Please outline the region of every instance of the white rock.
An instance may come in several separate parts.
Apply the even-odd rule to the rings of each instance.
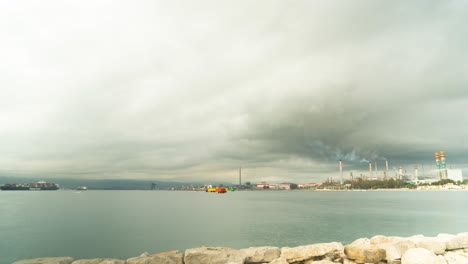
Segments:
[[[446,242],[446,246],[447,250],[451,250],[458,249],[468,248],[468,234],[464,233],[462,233],[460,234],[455,236],[450,239]]]
[[[347,257],[348,258],[353,260],[358,263],[375,263],[380,262],[380,261],[385,259],[386,255],[386,253],[385,249],[380,248],[377,246],[360,247],[351,245],[347,245],[344,250]]]
[[[281,249],[281,256],[287,260],[290,263],[302,261],[311,259],[315,257],[325,256],[330,253],[337,252],[343,252],[343,244],[336,242],[331,243],[327,243],[315,244],[303,246],[295,247],[293,248],[285,247]]]
[[[411,248],[415,248],[415,244],[413,241],[409,240],[396,240],[395,242],[382,244],[377,245],[377,247],[384,249],[386,252],[385,260],[389,261],[393,261],[401,259],[403,255],[407,250]]]
[[[405,238],[411,240],[416,239],[420,239],[426,237],[424,235],[420,234],[418,235],[411,236],[407,238]]]
[[[308,261],[303,262],[303,264],[338,264],[328,259],[322,259],[324,260],[319,260],[315,261],[311,260],[306,260]]]
[[[127,264],[183,264],[183,254],[179,253],[173,253],[171,254],[160,254],[148,255],[150,254],[140,257],[136,257],[127,259]]]
[[[436,264],[447,264],[447,262],[444,257],[444,256],[441,255],[437,255]]]
[[[465,256],[457,254],[453,252],[447,252],[444,256],[448,264],[467,264],[468,262],[468,258],[465,257]]]
[[[126,264],[126,261],[125,260],[111,259],[106,259],[104,260],[100,263],[98,264]]]
[[[385,249],[380,248],[379,245],[371,245],[369,238],[362,238],[354,241],[351,244],[344,247],[344,252],[347,258],[353,260],[358,263],[376,263],[380,261],[385,259],[386,255]]]
[[[441,239],[446,242],[447,241],[448,241],[455,237],[455,235],[451,234],[443,233],[441,233],[437,235],[437,238]]]
[[[270,262],[280,257],[281,253],[281,249],[277,247],[251,247],[249,248],[239,250],[246,256],[245,264],[246,263],[265,263]]]
[[[202,247],[198,248],[188,249],[185,251],[184,262],[186,264],[208,264],[206,263],[215,264],[228,264],[226,263],[235,264],[244,264],[246,257],[240,250],[230,248],[218,247]]]
[[[427,249],[437,255],[442,254],[445,252],[446,248],[446,241],[444,238],[426,237],[420,237],[416,238],[414,238],[410,239],[415,243],[417,248],[423,248]]]
[[[435,264],[437,263],[437,259],[436,255],[432,252],[426,249],[422,248],[414,248],[407,250],[403,255],[401,261],[402,264]]]
[[[279,258],[274,260],[269,263],[270,264],[289,264],[286,260],[285,258],[281,257]]]
[[[366,238],[360,238],[358,239],[353,241],[350,245],[357,246],[368,246],[372,245],[370,239]]]
[[[22,260],[14,262],[13,264],[71,264],[74,260],[73,258],[69,257],[51,257],[49,258],[39,258]]]
[[[468,249],[460,249],[456,250],[449,251],[454,253],[465,257],[468,258]]]
[[[404,238],[396,236],[386,236],[379,235],[372,237],[370,240],[370,244],[373,245],[383,244],[397,242],[403,240],[404,240]]]
[[[126,264],[125,260],[112,259],[96,258],[94,259],[83,259],[72,262],[72,264]]]

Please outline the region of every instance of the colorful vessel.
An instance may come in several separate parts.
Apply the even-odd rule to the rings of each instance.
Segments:
[[[53,190],[57,190],[59,189],[59,185],[54,183],[50,183],[43,181],[38,181],[40,182],[33,183],[21,184],[11,183],[5,184],[1,186],[0,187],[1,190],[10,191],[27,191],[32,190],[30,191]]]
[[[206,187],[206,192],[211,192],[222,193],[226,193],[229,189],[226,187],[213,187],[210,185]]]

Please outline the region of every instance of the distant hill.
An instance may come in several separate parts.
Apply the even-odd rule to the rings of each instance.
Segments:
[[[0,176],[0,184],[11,183],[30,183],[42,180],[55,183],[60,185],[60,188],[70,189],[74,189],[80,186],[86,186],[90,189],[98,189],[121,190],[140,190],[151,189],[152,183],[156,184],[156,189],[167,189],[173,187],[189,186],[192,185],[196,186],[203,185],[202,183],[180,182],[174,182],[151,180],[141,180],[119,179],[77,179],[55,178],[50,178],[44,177],[38,178],[16,177]]]
[[[147,190],[151,189],[152,183],[156,184],[156,189],[162,189],[175,188],[183,186],[202,186],[207,183],[193,182],[179,182],[169,181],[147,180],[116,179],[75,179],[59,178],[41,177],[36,178],[18,177],[0,176],[0,184],[11,183],[28,183],[35,182],[42,180],[59,184],[60,188],[69,189],[75,189],[79,186],[86,186],[90,189],[109,190]],[[217,184],[231,185],[229,184],[220,182]]]

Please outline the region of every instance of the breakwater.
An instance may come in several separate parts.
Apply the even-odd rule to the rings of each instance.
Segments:
[[[30,259],[17,261],[12,264],[258,264],[262,263],[277,264],[334,264],[338,263],[345,264],[363,263],[394,264],[468,264],[468,232],[457,234],[440,234],[434,237],[427,237],[423,235],[417,235],[409,237],[387,236],[378,235],[370,238],[360,238],[347,245],[337,242],[313,244],[295,247],[253,247],[242,249],[237,249],[222,247],[209,247],[205,246],[188,249],[181,253],[177,251],[162,252],[154,254],[144,253],[142,255],[124,260],[114,259],[87,259],[75,260],[70,257],[58,257]]]

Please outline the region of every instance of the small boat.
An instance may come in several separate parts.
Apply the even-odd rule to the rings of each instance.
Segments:
[[[84,191],[88,189],[87,186],[79,186],[77,189],[77,190]]]
[[[223,187],[217,187],[216,190],[217,193],[226,193],[228,189],[229,188]]]
[[[226,187],[213,187],[210,185],[208,185],[205,190],[206,192],[221,193],[226,193],[229,189]]]

